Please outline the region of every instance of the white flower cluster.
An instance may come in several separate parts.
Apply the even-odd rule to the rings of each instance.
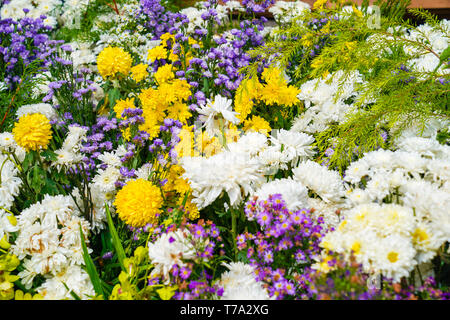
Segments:
[[[407,67],[412,71],[424,73],[434,72],[440,63],[440,56],[444,50],[448,47],[449,41],[450,21],[446,19],[442,19],[439,23],[438,27],[434,27],[426,23],[418,26],[417,28],[408,30],[404,28],[389,28],[388,31],[394,35],[378,35],[369,36],[367,40],[373,47],[378,56],[385,54],[392,54],[392,51],[387,44],[390,42],[394,42],[398,39],[409,41],[410,45],[403,46],[403,51],[412,58],[407,62]],[[443,63],[436,71],[437,74],[444,75],[450,72]],[[430,48],[431,50],[425,49]]]
[[[92,216],[91,221],[92,227],[91,231],[95,232],[101,230],[105,227],[106,219],[106,212],[105,203],[107,204],[111,213],[114,213],[113,203],[116,193],[116,183],[121,177],[120,169],[121,165],[121,159],[127,151],[122,145],[112,152],[105,152],[98,156],[98,159],[103,162],[97,166],[101,167],[106,165],[106,168],[99,168],[97,173],[89,184],[90,195],[85,195],[85,197],[90,197],[92,201]],[[78,188],[74,188],[73,195],[78,203],[82,203],[81,191]]]
[[[188,34],[192,34],[196,28],[206,28],[207,22],[202,18],[202,14],[210,10],[204,4],[208,2],[197,2],[196,7],[188,7],[181,10],[180,9],[180,13],[185,15],[189,21],[189,23],[186,31]],[[234,12],[245,11],[245,9],[239,1],[229,1],[224,4],[217,4],[216,8],[217,16],[215,17],[216,21],[219,21],[223,24],[229,22],[229,15]]]
[[[448,209],[450,202],[450,160],[450,147],[439,144],[436,140],[417,137],[410,137],[401,141],[399,149],[395,151],[381,150],[370,152],[350,165],[346,171],[344,179],[347,184],[346,201],[347,209],[343,211],[344,218],[335,231],[327,234],[321,245],[330,250],[347,254],[353,251],[358,262],[362,263],[366,271],[375,274],[382,274],[396,280],[408,275],[415,266],[421,267],[435,257],[442,245],[450,240],[450,213]]]
[[[40,103],[36,104],[22,105],[16,112],[17,119],[24,115],[40,113],[41,114],[51,121],[55,120],[59,117],[58,116],[55,110],[52,105],[45,103]]]
[[[62,13],[59,18],[63,26],[69,28],[80,28],[81,20],[82,16],[85,12],[89,4],[89,0],[65,0],[61,8]]]
[[[246,197],[254,194],[267,181],[266,177],[272,177],[280,170],[286,170],[291,166],[295,166],[299,161],[310,159],[315,152],[311,146],[315,138],[305,133],[289,131],[283,129],[269,139],[263,134],[249,131],[244,134],[235,142],[228,143],[220,152],[209,157],[184,157],[180,159],[180,165],[186,170],[182,177],[188,180],[193,191],[194,201],[200,209],[207,206],[226,193],[229,198],[231,206],[238,206]],[[218,120],[216,114],[228,112],[223,117],[231,120],[235,117],[232,111],[221,109],[210,117],[203,119],[206,125],[211,118],[211,122]],[[261,194],[265,194],[274,187],[269,185],[265,187],[268,191],[261,190]],[[299,200],[291,203],[297,207],[303,201]],[[285,180],[287,189],[291,188]],[[212,124],[213,130],[216,126]]]
[[[294,119],[291,130],[311,133],[315,133],[326,130],[329,124],[343,121],[350,111],[354,110],[353,105],[345,103],[347,99],[357,97],[359,94],[357,90],[359,84],[363,83],[362,75],[357,71],[351,72],[348,76],[344,75],[344,71],[340,70],[321,79],[317,78],[306,82],[300,87],[301,91],[297,98],[305,102],[306,111]]]
[[[170,282],[169,272],[176,263],[180,267],[186,266],[186,264],[183,260],[188,259],[192,259],[196,257],[195,248],[188,238],[189,231],[179,229],[175,231],[162,234],[154,243],[149,242],[148,246],[149,258],[154,267],[150,276],[161,276],[167,284]]]
[[[96,18],[93,30],[99,32],[100,40],[96,42],[93,51],[93,56],[97,56],[106,46],[114,46],[123,48],[127,48],[130,54],[134,54],[140,57],[140,61],[148,62],[147,57],[148,50],[149,50],[160,44],[160,40],[152,40],[152,34],[143,35],[144,26],[140,25],[134,26],[133,24],[135,12],[139,9],[139,3],[134,2],[119,6],[120,15],[118,15],[113,11],[109,13],[101,15]],[[91,53],[85,50],[85,54],[91,57]]]
[[[274,19],[279,23],[283,24],[291,22],[295,18],[301,15],[305,11],[310,11],[310,6],[308,3],[300,1],[276,1],[273,6],[269,7],[268,11],[273,14]]]
[[[57,26],[57,21],[56,17],[59,15],[59,11],[62,1],[60,0],[42,0],[38,1],[26,0],[12,0],[7,4],[3,4],[0,10],[0,18],[3,19],[10,18],[17,21],[21,19],[26,16],[30,17],[35,19],[40,17],[41,15],[45,15],[44,24],[53,27]],[[24,13],[24,9],[28,9],[30,11],[28,13]]]
[[[17,223],[14,215],[9,211],[12,207],[16,196],[18,195],[23,181],[17,176],[18,170],[15,164],[5,155],[1,153],[1,146],[0,148],[0,240],[4,239],[4,240],[8,241],[10,233],[18,231]]]
[[[35,289],[45,297],[46,288],[55,286],[54,282],[63,279],[68,287],[81,297],[86,298],[94,293],[92,285],[84,275],[84,281],[79,282],[84,272],[81,268],[84,263],[81,242],[80,227],[88,240],[89,222],[82,217],[71,197],[59,195],[55,196],[45,195],[43,200],[22,211],[20,215],[16,216],[19,230],[16,241],[11,247],[11,252],[23,261],[24,270],[19,273],[22,282],[27,289],[31,288],[35,277],[39,275],[45,276],[46,280],[43,285]],[[69,292],[65,290],[64,298],[72,298]],[[52,295],[59,291],[49,290]],[[71,288],[69,283],[77,284]],[[59,286],[61,290],[63,286],[61,282]],[[72,274],[77,279],[71,279]]]
[[[85,141],[86,137],[87,130],[81,127],[75,126],[69,126],[69,131],[63,143],[61,148],[55,151],[57,159],[52,164],[59,171],[64,168],[65,169],[73,168],[76,164],[81,162],[83,158],[83,155],[80,151],[83,142]]]
[[[247,264],[240,262],[232,262],[228,264],[224,264],[229,270],[223,273],[219,282],[219,285],[223,287],[224,291],[221,300],[271,300],[267,291],[263,286],[261,282],[256,281],[253,267]]]

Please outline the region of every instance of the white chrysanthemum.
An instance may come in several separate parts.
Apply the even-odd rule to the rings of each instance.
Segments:
[[[14,138],[13,134],[9,132],[3,132],[1,133],[0,134],[0,151],[8,152],[14,151],[17,145]]]
[[[346,168],[344,180],[354,184],[355,183],[359,182],[363,176],[365,176],[369,174],[369,165],[365,159],[366,158],[362,158],[352,163]]]
[[[274,145],[276,146],[271,146],[261,151],[258,156],[259,161],[265,169],[265,175],[275,175],[280,169],[284,170],[288,168],[289,159],[287,157],[286,153],[281,152],[281,145]]]
[[[69,126],[69,131],[63,143],[63,144],[62,148],[73,151],[74,152],[78,152],[81,147],[82,142],[85,142],[86,140],[87,129],[77,126]]]
[[[136,179],[140,179],[149,180],[149,177],[152,173],[152,168],[153,168],[152,164],[148,163],[145,163],[147,164],[144,164],[139,168],[136,170]]]
[[[448,159],[439,159],[431,160],[427,162],[427,171],[425,175],[425,178],[429,179],[433,182],[439,184],[443,184],[449,181],[450,181],[450,158],[446,158]]]
[[[120,168],[122,165],[121,158],[125,155],[127,151],[125,147],[121,145],[115,150],[111,152],[105,152],[98,156],[98,160],[102,161],[102,163],[108,165],[106,166],[111,167]]]
[[[232,262],[229,264],[223,264],[230,270],[223,273],[220,280],[219,285],[223,287],[224,291],[221,300],[269,300],[270,298],[267,290],[263,288],[262,283],[257,282],[254,275],[254,268],[250,265],[239,262]]]
[[[286,156],[286,158],[294,164],[300,159],[307,159],[313,157],[314,151],[312,145],[314,141],[313,137],[305,133],[286,130],[282,129],[277,132],[277,136],[272,138],[272,143],[275,145],[282,145],[282,151]]]
[[[188,239],[184,232],[181,229],[176,231],[162,234],[154,243],[149,243],[148,248],[149,256],[151,263],[155,266],[151,274],[153,276],[162,276],[167,284],[170,280],[169,273],[175,263],[176,264],[181,267],[186,265],[183,259],[192,259],[196,257],[195,249]]]
[[[57,114],[52,105],[44,103],[40,103],[38,104],[34,104],[24,105],[19,108],[16,112],[16,116],[19,118],[24,115],[31,114],[39,113],[45,115],[48,119],[53,120],[57,119]]]
[[[263,134],[256,132],[250,131],[239,137],[238,142],[232,142],[227,144],[227,148],[231,153],[235,153],[246,154],[253,157],[259,154],[259,153],[267,148],[267,137]]]
[[[55,150],[56,158],[56,159],[52,164],[52,166],[56,167],[58,171],[61,171],[61,169],[66,168],[70,168],[77,163],[79,163],[82,159],[82,155],[73,152],[69,150],[63,149],[57,149],[59,150]]]
[[[433,159],[435,158],[439,158],[443,157],[446,153],[445,149],[449,147],[441,145],[436,139],[425,138],[421,137],[416,137],[407,137],[398,141],[397,145],[398,145],[399,149],[408,152],[416,153],[424,157]]]
[[[70,266],[62,273],[48,279],[38,288],[36,290],[39,294],[43,296],[44,300],[73,300],[74,298],[70,292],[71,291],[83,300],[88,300],[95,296],[95,292],[88,273],[79,266]],[[70,291],[67,290],[66,286],[68,287]]]
[[[196,203],[199,209],[206,207],[223,194],[227,193],[231,206],[238,205],[243,198],[251,193],[264,182],[263,169],[260,162],[246,153],[237,151],[243,148],[235,148],[235,152],[225,151],[206,158],[202,157],[185,157],[180,160],[180,164],[185,171],[183,178],[187,179],[193,191],[193,202]]]
[[[18,170],[15,164],[9,160],[6,156],[0,153],[0,214],[5,211],[3,209],[10,210],[14,202],[15,197],[19,194],[20,188],[22,184],[22,180],[18,176]]]
[[[403,205],[413,208],[418,219],[428,221],[432,224],[435,229],[442,233],[443,237],[448,240],[450,240],[450,216],[448,208],[450,201],[450,193],[439,188],[435,185],[423,180],[412,180],[408,183],[403,185],[399,188],[399,192],[402,194],[401,199]]]
[[[293,169],[294,177],[297,180],[301,182],[308,188],[321,197],[323,201],[328,202],[332,201],[336,202],[340,202],[344,192],[343,183],[338,172],[329,170],[314,161],[308,160],[306,162],[302,162],[297,168]]]
[[[283,199],[286,203],[288,210],[295,211],[308,206],[308,194],[307,190],[303,184],[290,178],[280,179],[268,182],[260,187],[252,196],[257,196],[259,200],[263,200],[268,199],[269,195],[281,194]]]
[[[377,200],[381,201],[382,200],[388,195],[390,191],[388,182],[385,174],[377,173],[372,176],[370,180],[367,184],[365,191],[369,197],[373,200]]]
[[[51,164],[59,170],[63,168],[67,169],[72,167],[76,164],[81,162],[83,158],[83,155],[80,151],[82,144],[86,139],[87,129],[81,127],[75,126],[70,126],[66,137],[63,143],[61,148],[55,151],[56,156],[56,160]]]
[[[103,192],[107,193],[109,192],[113,192],[116,188],[115,184],[120,178],[121,177],[120,170],[115,167],[107,167],[105,170],[101,169],[99,169],[97,174],[93,177],[92,183],[98,187]]]
[[[79,237],[79,226],[81,225],[84,234],[88,236],[89,226],[88,221],[81,217],[71,197],[67,196],[52,196],[46,195],[42,201],[34,204],[24,210],[17,217],[17,224],[19,228],[17,239],[11,247],[12,252],[21,260],[25,259],[27,268],[18,276],[25,278],[26,286],[31,286],[33,277],[38,274],[46,276],[53,276],[65,269],[70,265],[77,265],[84,264],[84,260],[74,253],[81,252],[81,242],[74,237]],[[68,231],[70,228],[74,232],[69,238]],[[74,234],[76,229],[77,235]]]
[[[359,205],[360,204],[367,203],[371,201],[369,196],[367,192],[365,192],[365,190],[358,188],[354,189],[349,189],[346,193],[346,199],[351,206]]]
[[[237,124],[241,121],[236,117],[237,112],[232,111],[232,105],[233,101],[224,97],[220,95],[216,95],[213,102],[208,99],[205,105],[201,106],[197,110],[199,114],[199,120],[202,121],[203,125],[207,132],[210,136],[214,136],[216,133],[220,133],[221,128],[228,122],[233,124]],[[219,118],[224,122],[222,126],[219,123]]]
[[[317,219],[321,216],[323,219],[323,224],[322,226],[325,231],[331,228],[335,228],[339,223],[340,220],[338,212],[342,210],[342,206],[331,202],[325,202],[318,198],[308,198],[308,208],[312,208],[315,210],[310,214]]]

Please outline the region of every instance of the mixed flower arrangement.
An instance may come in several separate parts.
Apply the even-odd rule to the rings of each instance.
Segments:
[[[322,299],[449,299],[450,217],[450,114],[448,109],[450,78],[450,23],[422,10],[411,10],[423,23],[416,25],[402,19],[406,9],[406,0],[395,6],[383,0],[371,7],[341,0],[317,1],[312,6],[300,1],[251,0],[198,2],[194,7],[178,8],[174,2],[155,0],[44,0],[0,0],[0,295],[0,299],[79,299],[132,300],[249,299],[267,300]]]

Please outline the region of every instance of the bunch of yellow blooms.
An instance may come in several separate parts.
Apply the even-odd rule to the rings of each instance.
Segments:
[[[299,102],[297,96],[300,92],[300,90],[294,86],[290,86],[279,68],[273,67],[269,67],[264,70],[262,74],[262,80],[266,83],[261,83],[256,79],[244,79],[241,83],[236,92],[235,101],[235,111],[239,113],[238,118],[243,122],[252,111],[253,107],[256,102],[263,102],[269,105],[277,104],[278,105],[287,107],[295,105]],[[259,126],[262,126],[261,129],[267,128],[267,125],[256,119]]]

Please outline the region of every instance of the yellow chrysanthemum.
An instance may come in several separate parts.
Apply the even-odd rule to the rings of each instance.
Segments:
[[[132,64],[132,58],[130,54],[122,49],[117,47],[107,47],[101,51],[97,58],[97,64],[98,70],[102,77],[105,79],[109,78],[114,79],[116,78],[118,73],[122,76],[126,76],[129,74]]]
[[[168,117],[172,119],[178,120],[182,123],[186,123],[186,120],[190,118],[192,115],[189,110],[189,108],[185,103],[179,102],[177,102],[168,108]]]
[[[14,138],[18,145],[24,148],[27,152],[31,150],[37,151],[47,149],[49,143],[52,138],[52,134],[50,122],[48,118],[43,115],[39,113],[25,115],[20,117],[18,122],[16,122],[14,127],[12,131]]]
[[[160,59],[166,59],[168,54],[167,51],[164,46],[160,45],[149,50],[148,51],[147,59],[153,62]]]
[[[134,81],[139,82],[146,78],[148,75],[149,74],[147,70],[148,66],[147,64],[139,64],[131,68],[131,76]]]
[[[262,86],[257,79],[244,79],[239,86],[236,93],[234,101],[235,107],[235,111],[238,112],[237,118],[244,121],[251,112],[254,104],[254,100],[259,98]]]
[[[266,82],[260,90],[261,94],[261,98],[266,104],[270,105],[275,104],[287,106],[291,106],[299,102],[297,96],[301,90],[293,86],[288,86],[286,79],[282,75],[282,71],[274,67],[263,70],[262,77]]]
[[[154,75],[155,80],[160,84],[165,83],[173,79],[174,79],[175,76],[173,72],[172,71],[172,65],[170,64],[166,64],[166,65],[159,67],[157,71]]]
[[[266,120],[259,116],[253,116],[252,118],[244,121],[244,128],[242,128],[246,131],[253,131],[261,133],[267,135],[265,136],[269,136],[271,129],[270,125]]]
[[[116,104],[113,109],[114,109],[117,118],[122,119],[122,114],[125,109],[133,109],[136,107],[135,106],[134,102],[135,98],[127,98],[125,99],[121,99],[116,101]]]
[[[149,223],[156,223],[163,203],[163,199],[159,188],[149,181],[142,179],[129,181],[118,193],[114,202],[119,218],[121,219],[129,225],[135,227],[142,227]]]

